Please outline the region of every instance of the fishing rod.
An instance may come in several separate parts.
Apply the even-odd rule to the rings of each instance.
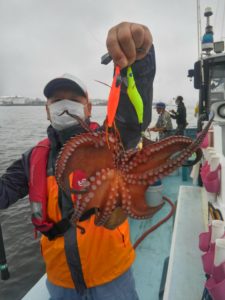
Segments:
[[[0,225],[0,263],[1,279],[4,280],[8,280],[10,276],[7,264],[5,252],[3,237],[1,223]]]

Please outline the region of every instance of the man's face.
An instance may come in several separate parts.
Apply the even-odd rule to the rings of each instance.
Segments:
[[[58,89],[60,90],[56,90],[51,97],[47,99],[46,109],[47,113],[47,119],[51,121],[49,110],[49,105],[50,105],[64,99],[70,100],[76,102],[83,104],[84,108],[85,119],[91,116],[91,112],[92,106],[87,97],[81,95],[75,91],[70,89]]]
[[[179,99],[176,99],[175,102],[176,105],[179,105],[180,101]]]
[[[163,110],[161,107],[156,107],[156,110],[158,114],[161,114]]]

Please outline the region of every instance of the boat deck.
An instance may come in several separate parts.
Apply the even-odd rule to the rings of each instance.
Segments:
[[[198,247],[199,238],[198,240],[199,233],[205,231],[204,225],[206,224],[204,220],[207,215],[203,213],[208,211],[203,208],[208,206],[203,202],[202,193],[202,188],[198,187],[184,186],[180,186],[176,216],[174,227],[171,247],[169,264],[166,283],[164,295],[164,300],[170,300],[168,299],[178,300],[201,299],[205,280],[204,274],[201,261],[201,253]]]
[[[202,209],[201,192],[201,188],[193,186],[190,180],[184,182],[181,174],[176,174],[163,179],[163,195],[171,199],[174,203],[178,202],[176,211],[175,224],[173,217],[171,218],[152,233],[138,246],[136,251],[137,257],[133,267],[137,290],[141,300],[188,300],[190,299],[195,300],[201,299],[204,283],[204,275],[201,264],[201,254],[198,248],[198,236],[200,232],[204,231],[204,210]],[[170,205],[166,204],[152,219],[143,222],[131,220],[132,241],[134,241],[145,231],[167,215],[170,209]],[[165,260],[170,256],[168,271],[164,295],[163,296],[164,287],[161,286],[162,276]]]
[[[200,253],[198,250],[198,236],[200,232],[204,230],[203,220],[201,206],[201,197],[200,188],[196,187],[191,187],[193,184],[181,175],[181,169],[173,174],[163,179],[163,195],[169,198],[176,204],[179,195],[179,202],[176,216],[175,227],[174,226],[174,217],[171,218],[143,240],[136,250],[136,258],[133,269],[136,285],[140,300],[156,300],[160,299],[169,300],[179,300],[200,299],[203,288],[204,275],[202,271]],[[164,218],[169,212],[171,208],[167,202],[160,211],[150,220],[140,221],[130,220],[132,242],[134,243],[144,232]],[[45,277],[42,277],[38,283],[22,300],[49,299],[44,285]],[[159,293],[164,265],[165,259],[170,256],[170,250],[172,254],[172,258],[169,263],[168,276],[165,293],[159,299]],[[191,277],[187,280],[186,276],[190,276],[194,269],[197,271],[194,284],[195,288],[190,290],[186,298],[184,294],[179,294],[188,289],[182,289],[182,285],[185,285],[188,280],[192,282]],[[195,227],[191,229],[191,234],[187,235],[187,225],[193,223]],[[182,295],[182,298],[176,298],[174,294]],[[188,253],[189,260],[185,261]],[[191,210],[196,213],[192,215]],[[181,186],[181,190],[180,194],[178,193]],[[185,186],[189,186],[185,191]],[[186,201],[189,199],[193,201]],[[184,251],[188,249],[191,251]]]

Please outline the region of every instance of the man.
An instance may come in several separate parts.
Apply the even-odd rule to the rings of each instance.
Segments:
[[[77,115],[93,130],[97,129],[98,125],[90,121],[91,109],[87,91],[83,83],[73,76],[66,74],[50,81],[44,88],[44,94],[47,99],[47,116],[51,123],[47,131],[48,137],[10,166],[0,180],[0,208],[5,208],[29,194],[32,212],[32,219],[36,229],[42,233],[41,244],[42,254],[46,265],[47,285],[52,300],[67,299],[79,300],[84,299],[101,300],[105,299],[114,300],[134,300],[138,299],[131,270],[131,266],[135,258],[135,254],[130,241],[129,226],[127,220],[114,230],[110,230],[94,225],[94,216],[91,211],[88,215],[82,217],[77,227],[70,220],[73,203],[58,186],[55,177],[55,161],[62,146],[70,137],[81,133],[85,131],[77,121],[66,113]],[[144,105],[144,115],[143,130],[149,124],[151,116],[152,86],[155,73],[155,60],[151,34],[148,28],[139,24],[123,22],[108,31],[107,44],[108,51],[114,62],[122,68],[121,75],[126,74],[126,67],[132,65],[136,84]],[[116,125],[120,132],[122,141],[125,148],[135,147],[141,138],[141,129],[134,109],[127,95],[124,80],[116,116]],[[79,183],[74,171],[72,181],[75,177],[75,184]],[[79,229],[79,225],[85,229],[85,234]]]
[[[170,111],[170,116],[174,119],[176,120],[177,126],[175,133],[175,135],[184,135],[184,131],[188,123],[187,124],[186,115],[186,108],[183,102],[183,98],[182,96],[178,96],[175,101],[175,102],[177,106],[177,110],[176,112],[173,110]]]
[[[154,127],[153,127],[148,130],[151,131],[158,132],[159,136],[159,139],[162,139],[168,137],[170,134],[171,136],[171,131],[173,128],[171,118],[169,112],[166,111],[166,104],[163,102],[158,102],[156,105],[156,110],[159,115],[158,119]]]

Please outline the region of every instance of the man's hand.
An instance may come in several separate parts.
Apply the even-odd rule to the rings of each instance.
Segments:
[[[162,132],[166,131],[166,128],[164,127],[161,128],[153,127],[152,128],[148,128],[147,131],[149,132],[153,131],[154,132]]]
[[[157,132],[157,128],[155,127],[151,127],[153,128],[148,128],[147,131],[149,132],[154,131],[152,132]]]
[[[106,43],[108,51],[114,62],[116,64],[123,68],[132,64],[135,60],[139,60],[145,57],[152,45],[152,36],[149,30],[146,26],[139,24],[126,22],[122,22],[109,30]]]

